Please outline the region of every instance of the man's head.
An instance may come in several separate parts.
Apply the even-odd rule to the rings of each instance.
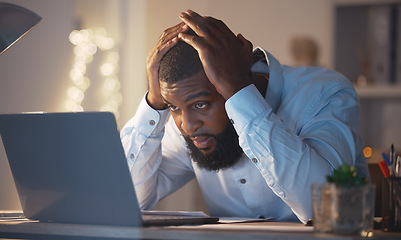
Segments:
[[[165,82],[170,83],[174,83],[178,81],[186,79],[198,73],[203,70],[202,64],[197,51],[191,46],[180,40],[173,48],[164,55],[160,63],[159,72],[159,80]],[[192,30],[190,29],[185,33],[193,36],[197,34]]]
[[[198,53],[192,46],[180,41],[180,42],[167,52],[160,63],[159,74],[160,85],[162,97],[169,106],[171,114],[174,119],[176,125],[186,140],[191,157],[199,166],[208,170],[218,170],[227,168],[235,164],[239,159],[243,152],[238,142],[238,137],[233,126],[228,119],[225,109],[225,99],[219,94],[214,86],[208,79],[203,69]]]

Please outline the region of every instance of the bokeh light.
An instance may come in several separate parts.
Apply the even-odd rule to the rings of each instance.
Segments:
[[[73,65],[69,75],[71,80],[72,86],[67,89],[67,98],[64,105],[67,111],[71,111],[75,112],[80,111],[84,111],[82,104],[85,98],[85,91],[90,87],[91,83],[90,79],[85,75],[87,70],[87,65],[93,61],[93,57],[99,50],[107,52],[106,60],[100,64],[99,70],[105,78],[102,90],[103,96],[106,103],[100,107],[99,111],[112,111],[117,119],[119,115],[118,109],[122,102],[122,96],[120,92],[120,83],[117,74],[118,72],[119,56],[114,39],[107,36],[107,30],[103,28],[97,28],[95,29],[85,29],[72,31],[69,36],[69,41],[75,46],[74,51],[75,57]]]

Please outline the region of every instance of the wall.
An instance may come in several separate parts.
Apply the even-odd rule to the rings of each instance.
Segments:
[[[320,62],[322,66],[332,67],[333,13],[332,2],[328,0],[320,1],[322,0],[251,0],[247,1],[237,0],[214,0],[194,1],[172,0],[168,1],[158,0],[148,0],[147,2],[149,11],[147,13],[147,27],[148,44],[154,44],[163,30],[180,22],[179,16],[180,12],[190,9],[198,12],[202,15],[215,17],[224,21],[232,30],[236,34],[241,33],[256,46],[261,46],[267,49],[280,60],[283,64],[293,64],[289,50],[290,41],[291,37],[298,35],[305,35],[315,39],[320,48]],[[148,50],[152,46],[148,46]]]
[[[293,64],[289,50],[290,37],[297,35],[309,35],[318,42],[320,49],[319,64],[332,67],[332,36],[333,14],[331,1],[311,0],[206,0],[202,1],[192,0],[137,0],[133,1],[121,0],[7,0],[33,10],[45,19],[42,23],[13,47],[0,56],[0,113],[31,111],[64,111],[63,104],[69,82],[69,74],[73,59],[73,49],[68,40],[70,32],[77,28],[105,27],[118,44],[120,55],[120,69],[121,91],[124,101],[120,108],[120,116],[118,123],[120,127],[133,115],[139,102],[146,90],[147,86],[145,70],[147,53],[155,43],[163,30],[179,22],[178,14],[189,8],[199,12],[200,14],[213,16],[222,20],[236,33],[241,33],[255,44],[267,49],[285,64]],[[4,150],[1,144],[0,151],[0,209],[16,209],[20,208]],[[184,188],[162,202],[158,207],[172,209],[205,209],[198,191],[196,182],[192,182]],[[87,101],[97,102],[96,97]]]
[[[0,113],[10,113],[32,111],[59,111],[60,97],[65,95],[65,89],[68,83],[68,73],[71,60],[71,45],[68,41],[68,35],[72,31],[74,24],[74,2],[69,0],[37,0],[33,1],[25,0],[13,0],[8,2],[23,6],[35,12],[44,19],[36,28],[0,56]],[[19,209],[20,206],[2,143],[0,145],[0,209]]]

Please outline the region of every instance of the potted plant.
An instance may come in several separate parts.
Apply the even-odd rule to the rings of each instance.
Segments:
[[[326,216],[320,219],[318,215],[316,220],[321,219],[324,223],[319,223],[314,221],[314,225],[318,228],[317,231],[332,232],[342,234],[355,234],[359,233],[366,236],[370,231],[373,222],[375,189],[369,182],[367,178],[358,174],[355,167],[345,164],[333,171],[333,175],[327,176],[327,184],[321,185],[319,187],[321,201],[319,204],[320,214]],[[314,186],[312,190],[314,205],[314,219],[316,215],[316,191],[316,186]]]
[[[368,182],[367,178],[358,174],[355,167],[344,164],[340,168],[333,171],[333,175],[327,177],[327,182],[336,185],[332,189],[332,222],[333,232],[342,234],[363,233],[371,228],[373,222],[374,208],[374,202],[375,190],[373,186]]]

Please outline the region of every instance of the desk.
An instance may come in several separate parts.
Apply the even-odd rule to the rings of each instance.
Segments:
[[[24,222],[0,222],[0,238],[18,238],[41,239],[172,239],[176,240],[183,239],[197,240],[204,239],[210,240],[217,239],[221,240],[252,239],[265,239],[263,240],[276,239],[284,240],[289,239],[322,239],[326,240],[347,239],[365,239],[358,236],[326,234],[313,232],[313,227],[307,227],[300,223],[263,222],[251,223],[217,224],[210,224],[195,226],[145,227],[147,228],[112,226],[102,226],[52,223]],[[401,239],[401,233],[386,233],[379,230],[374,230],[374,239]]]

